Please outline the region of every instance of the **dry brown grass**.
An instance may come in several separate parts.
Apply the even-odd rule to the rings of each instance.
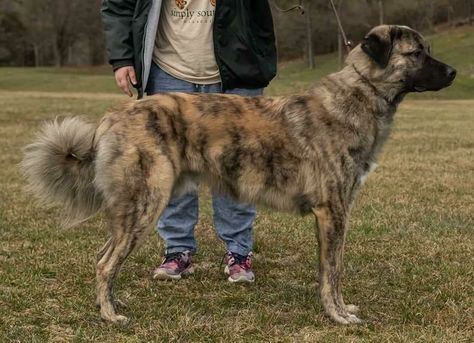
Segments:
[[[316,274],[317,252],[312,219],[260,210],[255,227],[256,283],[248,287],[227,284],[220,263],[224,249],[212,229],[210,205],[205,195],[201,201],[201,219],[196,232],[200,245],[195,277],[175,283],[162,283],[151,280],[150,272],[161,260],[163,245],[153,234],[143,247],[127,261],[117,284],[117,296],[129,305],[122,311],[133,319],[127,327],[116,327],[101,322],[94,304],[94,254],[107,238],[101,217],[77,229],[67,231],[58,227],[58,211],[39,208],[22,191],[23,184],[16,166],[21,157],[21,148],[31,140],[33,133],[42,120],[58,115],[79,114],[95,119],[118,100],[101,96],[0,93],[0,342],[61,342],[65,341],[118,342],[168,341],[185,342],[218,341],[325,342],[471,342],[474,335],[474,230],[474,101],[406,102],[397,116],[395,129],[380,161],[380,166],[370,177],[354,209],[346,256],[345,298],[360,305],[366,324],[349,327],[336,326],[324,317],[316,293]]]

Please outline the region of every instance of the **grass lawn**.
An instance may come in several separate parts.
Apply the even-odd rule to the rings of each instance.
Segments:
[[[455,67],[458,72],[456,82],[453,86],[441,93],[429,93],[410,95],[409,98],[414,99],[462,99],[474,97],[474,27],[462,27],[448,31],[429,36],[427,36],[427,40],[431,43],[434,57],[442,61]],[[308,85],[321,77],[337,70],[338,66],[336,55],[332,55],[316,56],[316,68],[312,70],[307,69],[304,61],[294,61],[286,63],[282,63],[279,68],[279,73],[277,77],[270,85],[267,92],[272,95],[293,93],[307,89]]]
[[[116,295],[128,305],[120,311],[132,319],[125,328],[102,323],[95,305],[95,253],[107,239],[103,218],[97,218],[76,229],[66,230],[59,227],[59,210],[41,208],[22,190],[23,184],[17,169],[22,147],[29,143],[41,122],[59,115],[78,114],[96,120],[110,107],[126,99],[118,95],[108,68],[80,69],[0,69],[0,342],[172,342],[260,342],[472,342],[474,332],[474,100],[467,99],[473,95],[472,63],[449,51],[451,38],[436,36],[435,52],[455,62],[462,76],[452,89],[431,95],[443,100],[407,100],[397,114],[394,131],[379,161],[380,166],[371,176],[355,204],[346,248],[344,292],[346,302],[360,305],[365,324],[347,327],[335,325],[324,316],[317,295],[317,247],[313,219],[278,213],[264,209],[259,210],[254,232],[257,282],[251,286],[231,285],[226,280],[220,263],[225,249],[214,233],[208,193],[203,189],[201,200],[201,218],[196,230],[200,250],[196,257],[197,271],[193,277],[176,283],[152,281],[151,272],[161,261],[164,246],[155,233],[126,262],[116,285]],[[284,65],[279,76],[268,90],[269,94],[280,94],[305,88],[313,79],[325,74],[335,66],[332,56],[320,57],[321,69],[307,72],[297,62]],[[460,28],[453,33],[473,51],[473,35]]]
[[[43,119],[74,113],[96,118],[118,100],[37,95],[20,98],[0,92],[0,237],[0,342],[87,341],[114,342],[165,341],[221,341],[232,338],[236,341],[317,341],[334,342],[357,341],[388,342],[470,342],[474,334],[474,273],[473,269],[474,253],[473,217],[474,205],[474,144],[473,101],[412,101],[405,104],[397,117],[394,133],[381,158],[380,166],[370,178],[355,206],[347,246],[345,288],[346,299],[360,305],[366,324],[352,327],[335,326],[323,316],[316,292],[316,273],[317,253],[312,218],[302,218],[261,210],[255,226],[255,242],[257,282],[249,287],[230,285],[225,280],[220,263],[224,248],[213,232],[208,196],[202,198],[201,220],[196,230],[201,250],[196,259],[198,268],[193,278],[176,283],[162,283],[151,280],[151,269],[161,261],[163,247],[156,235],[151,235],[145,245],[127,261],[117,285],[117,295],[129,305],[121,311],[133,318],[131,324],[123,329],[102,323],[94,305],[94,254],[107,238],[101,218],[70,231],[59,228],[58,211],[39,208],[23,190],[16,166],[21,156],[21,148],[31,140],[33,133]]]
[[[110,66],[101,66],[99,67],[60,68],[0,68],[0,90],[16,92],[34,91],[69,93],[100,93],[121,94],[115,85],[112,72]],[[455,67],[458,71],[456,82],[453,86],[441,93],[429,93],[409,96],[418,99],[457,99],[472,98],[474,93],[474,27],[462,27],[426,37],[432,44],[435,57]],[[316,68],[312,70],[307,69],[304,61],[285,62],[280,64],[277,76],[266,90],[267,95],[282,95],[306,90],[309,86],[323,76],[338,70],[337,58],[335,54],[330,55],[316,56]]]

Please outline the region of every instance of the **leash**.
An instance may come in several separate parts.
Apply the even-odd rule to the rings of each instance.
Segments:
[[[392,105],[392,101],[391,101],[380,92],[374,84],[357,69],[353,63],[352,66],[355,71],[359,76],[364,83],[365,83],[371,88],[375,95],[383,99],[387,104]]]
[[[344,45],[345,45],[348,53],[351,51],[353,45],[351,41],[347,39],[347,38],[337,10],[335,5],[334,4],[333,0],[329,0],[335,16],[339,29],[339,31],[342,37]]]
[[[339,30],[343,40],[343,44],[344,44],[346,48],[348,53],[351,51],[353,45],[352,41],[348,40],[346,35],[336,7],[333,0],[329,0],[331,6],[334,13]],[[299,0],[298,4],[289,8],[285,9],[280,8],[273,0],[271,3],[276,9],[278,11],[282,13],[286,13],[291,11],[294,10],[300,10],[301,15],[302,14],[306,13],[305,12],[303,5],[303,0]]]
[[[303,14],[305,13],[304,8],[302,4],[303,0],[299,0],[299,1],[298,5],[293,6],[287,9],[283,9],[279,7],[276,3],[277,2],[272,1],[271,3],[279,12],[284,13],[289,12],[293,10],[300,10],[300,13]]]

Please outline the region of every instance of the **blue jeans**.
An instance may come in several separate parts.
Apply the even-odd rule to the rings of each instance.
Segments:
[[[214,193],[212,199],[214,224],[219,237],[225,242],[228,251],[242,255],[246,255],[252,251],[252,227],[256,213],[255,206],[250,204],[238,203],[226,196]],[[172,197],[167,207],[162,213],[157,226],[157,231],[165,242],[167,253],[181,252],[187,250],[196,253],[197,246],[194,234],[194,228],[198,220],[198,196],[196,191],[177,197]],[[199,85],[178,79],[166,73],[153,62],[146,91],[148,95],[159,93],[174,92],[222,93],[220,84]],[[262,95],[263,89],[233,89],[225,92],[226,93],[250,96]]]

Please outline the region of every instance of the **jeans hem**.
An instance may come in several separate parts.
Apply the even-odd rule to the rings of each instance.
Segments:
[[[167,248],[165,251],[165,255],[168,254],[177,253],[181,253],[186,251],[190,251],[191,253],[191,255],[195,255],[197,250],[196,248],[185,247],[179,246],[181,247],[177,247]]]
[[[229,251],[229,252],[243,256],[247,256],[252,250],[248,248],[244,248],[234,244],[230,244],[228,245],[227,246],[227,251]]]

